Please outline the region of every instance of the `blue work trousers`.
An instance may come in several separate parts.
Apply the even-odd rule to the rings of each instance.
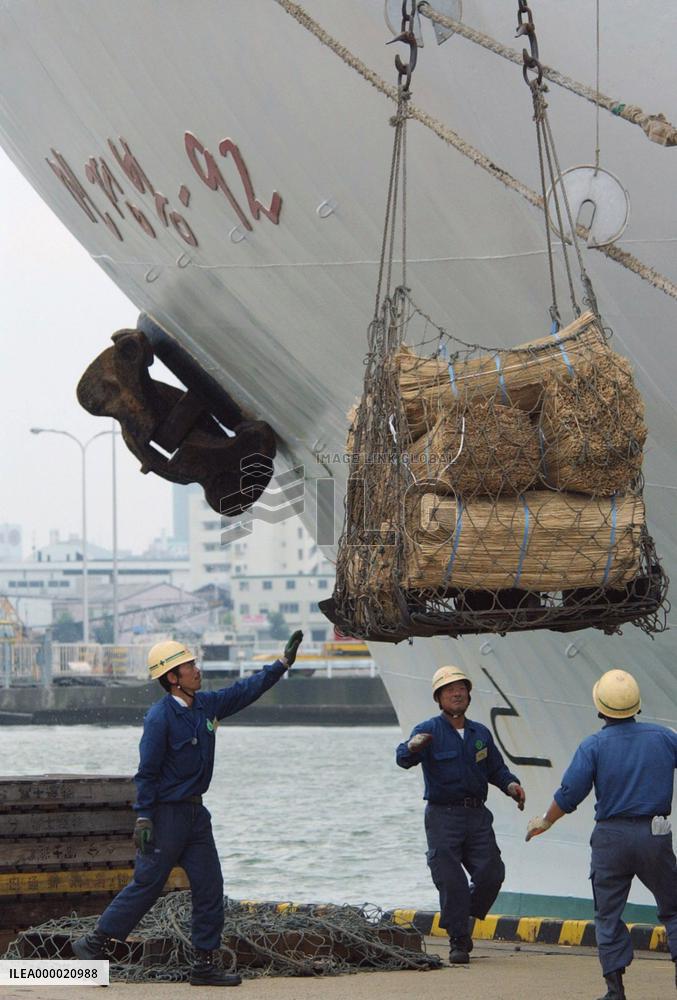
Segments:
[[[137,851],[133,879],[115,898],[100,917],[97,925],[106,935],[123,942],[131,931],[157,900],[173,867],[178,866],[184,869],[190,882],[192,894],[192,944],[195,949],[209,951],[219,949],[224,921],[223,879],[212,831],[210,812],[203,806],[195,802],[162,803],[155,808],[152,853],[144,854]]]
[[[440,926],[446,929],[451,939],[469,934],[469,916],[484,919],[494,902],[505,877],[505,869],[492,827],[493,816],[486,807],[468,808],[461,806],[436,805],[428,803],[425,814],[425,827],[428,846],[427,859],[433,880],[440,897]],[[466,871],[471,878],[472,886],[468,882]]]
[[[673,960],[677,959],[677,865],[672,846],[672,834],[654,835],[651,830],[651,819],[647,817],[630,818],[616,817],[596,822],[591,838],[591,877],[595,910],[595,929],[600,961],[604,975],[623,969],[631,963],[633,956],[630,932],[621,918],[633,877],[637,876],[656,898],[659,920],[665,925],[670,950]]]

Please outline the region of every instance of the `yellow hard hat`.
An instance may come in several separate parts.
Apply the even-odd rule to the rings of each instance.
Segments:
[[[433,697],[435,697],[437,691],[444,686],[457,681],[465,681],[469,694],[472,689],[472,682],[461,669],[452,665],[447,665],[439,668],[432,677],[432,687]]]
[[[592,692],[593,701],[599,712],[608,717],[621,719],[630,717],[638,713],[641,707],[641,701],[639,685],[631,674],[623,670],[615,669],[605,672],[594,686]]]
[[[151,679],[157,679],[181,665],[195,660],[195,655],[182,644],[173,640],[165,640],[154,645],[148,655],[148,666]]]

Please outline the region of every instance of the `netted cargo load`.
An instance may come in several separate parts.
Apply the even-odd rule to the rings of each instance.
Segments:
[[[545,483],[558,489],[578,491],[597,496],[607,496],[628,489],[641,470],[643,447],[648,433],[644,421],[644,404],[633,382],[631,366],[627,359],[609,351],[576,367],[575,371],[548,376],[541,399],[539,429],[542,452],[542,475]]]
[[[408,115],[408,86],[400,85],[374,313],[369,327],[362,396],[349,432],[350,472],[346,491],[344,531],[339,541],[334,594],[319,607],[343,633],[366,639],[396,642],[410,637],[546,629],[565,631],[594,627],[610,635],[629,622],[650,634],[666,629],[668,583],[646,526],[641,465],[646,432],[642,402],[633,383],[630,365],[611,350],[567,205],[565,209],[578,262],[585,312],[577,298],[566,237],[561,244],[573,320],[563,325],[558,300],[557,268],[546,213],[546,234],[550,280],[549,335],[506,315],[505,328],[495,332],[501,346],[474,343],[438,325],[413,297],[407,270],[406,128]],[[537,75],[532,92],[540,155],[544,152],[556,200],[552,133],[545,125],[545,106]],[[465,328],[482,323],[482,304],[463,300]],[[540,159],[544,205],[546,200],[544,159]],[[394,288],[393,271],[401,263],[401,281]],[[399,224],[401,257],[396,257]]]
[[[347,488],[345,529],[339,545],[335,593],[321,608],[343,632],[376,641],[397,641],[414,636],[596,627],[613,634],[626,622],[653,633],[665,627],[667,581],[647,531],[640,464],[645,433],[641,400],[633,384],[629,364],[609,349],[598,320],[585,319],[568,339],[552,335],[515,350],[463,344],[439,328],[431,339],[431,320],[419,311],[406,289],[399,288],[371,325],[363,396],[350,430],[351,472]],[[412,438],[413,397],[402,394],[402,359],[405,354],[427,372],[445,372],[445,386],[431,378],[426,390],[426,415],[436,414],[433,425],[417,438]],[[447,369],[480,372],[486,388],[454,398]],[[504,376],[507,399],[488,381],[486,357]],[[513,376],[527,371],[529,380],[512,383]],[[412,347],[403,353],[404,337]]]
[[[432,429],[415,440],[408,449],[408,461],[414,478],[436,483],[439,488],[461,494],[467,498],[479,495],[518,494],[526,490],[538,479],[540,471],[540,454],[538,432],[528,415],[514,407],[487,400],[475,399],[450,407],[447,412],[441,413]]]

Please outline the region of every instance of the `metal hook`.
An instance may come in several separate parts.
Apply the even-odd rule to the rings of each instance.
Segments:
[[[539,59],[538,43],[532,13],[526,0],[518,0],[518,25],[516,37],[524,36],[528,37],[530,48],[530,55],[525,48],[522,53],[523,57],[523,76],[526,83],[530,86],[538,86],[542,83],[543,71]],[[533,81],[528,78],[528,70],[535,70],[537,74]],[[526,14],[527,20],[523,20]]]
[[[402,18],[400,34],[386,43],[403,42],[409,46],[409,60],[405,63],[397,53],[395,57],[395,64],[398,74],[398,85],[405,93],[409,91],[412,74],[416,66],[418,51],[418,43],[414,31],[414,25],[417,8],[416,0],[411,0],[411,13],[407,9],[409,0],[402,0]]]

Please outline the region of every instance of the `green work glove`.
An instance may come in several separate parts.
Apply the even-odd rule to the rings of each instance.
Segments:
[[[303,633],[301,630],[297,630],[292,634],[287,643],[284,650],[283,657],[286,661],[288,666],[291,667],[295,660],[299,646],[303,639]]]
[[[138,818],[136,821],[133,836],[133,841],[136,848],[144,855],[152,853],[153,849],[152,845],[153,839],[153,821],[148,818]]]

